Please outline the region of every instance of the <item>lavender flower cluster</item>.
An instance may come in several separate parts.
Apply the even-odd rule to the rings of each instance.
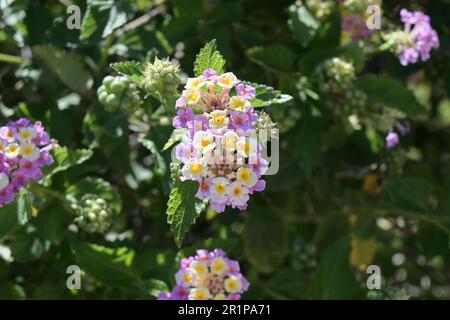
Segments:
[[[199,182],[199,187],[196,197],[200,199],[210,199],[211,206],[218,212],[224,212],[226,205],[245,211],[250,195],[254,192],[259,192],[265,189],[265,182],[261,177],[268,168],[268,163],[261,155],[262,146],[256,139],[257,129],[256,125],[258,118],[250,101],[256,93],[254,88],[239,81],[234,74],[230,72],[219,75],[212,69],[208,69],[201,76],[188,79],[184,91],[176,103],[178,111],[173,120],[173,126],[178,129],[187,128],[186,136],[176,148],[175,153],[177,160],[183,163],[181,180],[193,180]]]
[[[41,179],[43,175],[42,168],[53,163],[53,159],[49,152],[54,147],[56,143],[50,140],[49,134],[45,131],[40,121],[33,124],[27,119],[22,118],[18,120],[9,122],[6,126],[0,127],[0,207],[13,201],[17,192],[30,181],[36,181]]]
[[[196,255],[181,260],[179,271],[175,274],[176,285],[170,293],[165,292],[159,293],[158,300],[240,300],[242,293],[248,290],[249,283],[241,273],[239,263],[226,257],[224,251],[220,249],[215,249],[210,252],[206,250],[197,250]]]

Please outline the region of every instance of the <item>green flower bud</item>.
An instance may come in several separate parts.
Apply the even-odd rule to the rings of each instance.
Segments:
[[[144,72],[144,80],[143,84],[145,89],[149,92],[155,93],[160,95],[164,97],[172,96],[176,94],[176,90],[178,86],[181,82],[179,67],[172,64],[169,60],[165,59],[161,60],[156,57],[154,63],[149,63],[146,68]]]
[[[130,81],[127,77],[121,76],[114,77],[108,76],[103,79],[103,85],[100,86],[97,91],[98,97],[99,102],[104,106],[106,110],[111,111],[115,111],[120,107],[129,112],[133,112],[137,108],[138,108],[141,102],[139,94],[136,85]]]
[[[100,198],[96,195],[90,194],[86,194],[78,203],[72,206],[77,214],[75,221],[83,231],[90,233],[103,233],[111,227],[113,211],[109,208],[107,203],[104,199]]]

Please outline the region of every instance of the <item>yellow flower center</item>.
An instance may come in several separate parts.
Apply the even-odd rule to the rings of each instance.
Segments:
[[[224,123],[224,117],[216,117],[215,116],[214,121],[217,126],[222,126]]]
[[[242,189],[240,187],[236,186],[237,187],[233,188],[233,195],[236,197],[240,197],[243,193]]]
[[[217,193],[225,193],[226,189],[226,187],[225,183],[217,183],[215,187]]]
[[[192,279],[192,278],[191,274],[187,273],[185,273],[183,277],[183,281],[187,283],[191,281]]]
[[[202,139],[201,145],[204,149],[206,147],[210,144],[210,140],[208,139]]]
[[[195,175],[200,174],[202,170],[202,165],[200,164],[192,164],[191,167],[191,172]]]
[[[31,132],[27,130],[23,131],[20,134],[22,139],[26,140],[30,138],[31,136]]]
[[[12,152],[12,153],[17,151],[18,147],[17,145],[10,145],[9,147],[9,151]],[[24,151],[25,153],[25,150]]]

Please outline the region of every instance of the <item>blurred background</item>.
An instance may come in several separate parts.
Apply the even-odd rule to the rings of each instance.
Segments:
[[[180,258],[202,248],[223,248],[231,258],[240,261],[242,271],[251,283],[245,299],[450,299],[450,151],[450,100],[449,1],[362,1],[366,7],[358,8],[358,1],[343,1],[195,0],[124,0],[50,1],[0,0],[0,123],[21,117],[39,120],[62,147],[42,183],[34,185],[13,204],[0,208],[0,298],[7,299],[147,299],[172,286]],[[161,151],[172,131],[171,120],[157,101],[140,90],[141,104],[138,109],[108,112],[98,103],[97,90],[104,76],[117,74],[109,64],[130,59],[146,63],[165,56],[180,66],[184,77],[193,76],[193,62],[201,47],[213,38],[227,62],[225,70],[234,72],[238,78],[269,85],[294,98],[289,103],[264,107],[280,130],[280,168],[277,175],[267,177],[267,190],[253,195],[246,212],[229,210],[219,215],[207,207],[187,235],[181,250],[176,249],[165,215],[170,183],[170,153]],[[402,67],[396,54],[382,48],[387,33],[404,29],[399,16],[401,8],[424,11],[439,36],[440,48],[432,51],[430,60]],[[108,232],[88,233],[77,227],[69,200],[82,198],[86,192],[103,195],[116,215]],[[351,30],[343,30],[343,17],[351,15],[365,16],[364,10],[371,2],[382,6],[381,27],[364,39],[352,38]],[[83,271],[82,290],[66,289],[67,265],[79,265]],[[366,285],[368,265],[380,266],[382,281],[380,290],[369,290]],[[399,144],[388,149],[385,138],[392,130],[401,133]],[[80,29],[68,29],[69,18],[80,22]],[[143,137],[152,144],[149,149],[137,142]],[[66,10],[72,5],[79,6],[81,18],[77,20],[77,9]]]

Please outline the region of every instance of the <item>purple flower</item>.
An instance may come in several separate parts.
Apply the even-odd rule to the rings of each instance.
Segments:
[[[256,89],[251,86],[240,83],[236,86],[236,90],[237,94],[247,100],[252,98],[256,96]]]
[[[176,100],[176,108],[186,107],[184,106],[186,106],[186,102],[183,97],[182,95],[181,97]]]
[[[241,299],[241,295],[239,294],[234,294],[232,293],[227,296],[227,300],[239,300]]]
[[[414,48],[407,48],[399,55],[400,63],[404,66],[405,66],[411,63],[416,63],[419,57],[419,52]]]
[[[10,121],[7,125],[0,128],[0,144],[4,147],[9,145],[9,148],[5,148],[0,154],[0,172],[5,176],[3,182],[8,181],[10,182],[7,187],[3,189],[0,195],[0,208],[3,204],[11,202],[22,187],[25,187],[28,182],[34,180],[39,180],[43,177],[42,167],[46,166],[53,163],[53,159],[49,152],[56,145],[56,141],[52,141],[40,122],[33,124],[26,118],[22,118],[16,121]]]
[[[16,141],[17,135],[17,129],[14,127],[8,126],[4,126],[0,128],[0,139],[1,139],[9,143]]]
[[[399,137],[397,133],[395,132],[389,132],[385,139],[386,140],[386,144],[387,148],[391,149],[395,147],[399,142]]]
[[[215,79],[216,76],[217,78],[217,73],[214,69],[208,68],[210,69],[206,69],[203,73],[203,78],[208,79],[208,80]]]
[[[178,286],[175,286],[170,296],[171,298],[171,300],[187,300],[189,295],[189,289],[181,285],[176,285]]]
[[[172,300],[171,297],[171,293],[165,292],[160,292],[157,297],[157,300]]]
[[[174,117],[173,122],[173,126],[176,128],[185,128],[187,127],[187,123],[193,120],[194,118],[194,114],[192,108],[188,108],[184,110],[182,109],[178,110],[177,115]]]
[[[413,43],[412,45],[407,45],[401,44],[398,50],[400,55],[399,54],[400,63],[405,66],[412,63],[416,63],[419,58],[423,61],[427,61],[430,57],[430,53],[432,49],[436,49],[440,46],[439,39],[436,31],[431,26],[429,17],[422,12],[419,11],[411,12],[406,9],[402,9],[400,13],[401,20],[405,25],[405,32],[410,38]]]
[[[405,124],[397,123],[396,126],[402,136],[403,136],[409,133],[410,132],[410,128],[408,124]]]
[[[196,296],[192,294],[196,289],[202,289],[207,291],[211,294],[207,299],[212,299],[216,298],[218,294],[223,295],[227,298],[237,300],[241,299],[241,294],[248,290],[249,283],[240,271],[239,263],[227,257],[225,253],[222,249],[217,248],[211,251],[200,249],[196,251],[196,255],[181,259],[180,268],[175,276],[177,284],[170,293],[160,293],[157,300],[183,300],[196,299]],[[230,280],[234,282],[241,289],[237,290],[228,285]]]
[[[205,179],[199,182],[199,188],[196,194],[196,197],[199,199],[204,199],[209,197],[210,195],[210,179]]]
[[[13,192],[12,186],[11,184],[1,190],[0,191],[0,208],[3,204],[7,204],[11,202],[12,202],[15,196],[15,192]]]
[[[211,206],[217,213],[221,213],[225,211],[225,203],[221,203],[211,202]]]
[[[237,130],[241,130],[244,132],[251,128],[252,124],[248,115],[248,114],[239,111],[236,111],[232,112],[230,117],[231,121],[230,123],[231,127]]]

